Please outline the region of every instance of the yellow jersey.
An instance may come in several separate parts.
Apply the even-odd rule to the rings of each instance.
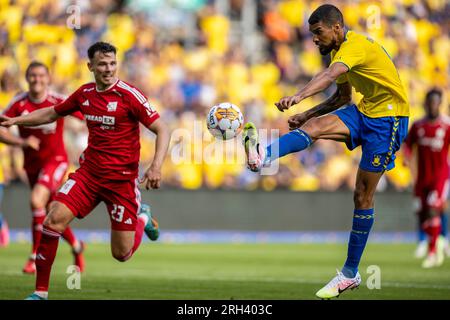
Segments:
[[[357,106],[360,112],[369,117],[376,118],[390,116],[409,116],[409,105],[406,93],[403,87],[396,68],[390,57],[383,47],[369,37],[347,30],[345,38],[339,49],[331,51],[331,61],[330,66],[335,63],[340,62],[346,65],[349,70],[346,74],[339,76],[335,83],[342,83],[349,82],[363,97]]]

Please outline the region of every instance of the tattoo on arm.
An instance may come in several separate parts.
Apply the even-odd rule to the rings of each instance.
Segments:
[[[351,86],[347,81],[346,83],[337,85],[338,87],[335,93],[329,98],[323,102],[312,108],[307,111],[308,117],[309,118],[317,117],[323,115],[327,114],[337,109],[342,106],[351,101]]]

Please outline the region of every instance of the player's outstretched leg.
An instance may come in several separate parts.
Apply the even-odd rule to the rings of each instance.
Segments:
[[[312,140],[308,133],[307,133],[301,129],[296,129],[284,135],[275,141],[264,150],[260,145],[256,127],[253,123],[249,122],[244,126],[243,135],[243,140],[247,158],[247,165],[250,170],[256,172],[260,171],[262,166],[268,165],[273,161],[288,154],[304,150],[312,144]]]

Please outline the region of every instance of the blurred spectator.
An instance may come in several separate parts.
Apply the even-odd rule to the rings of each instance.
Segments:
[[[275,135],[286,132],[288,116],[319,103],[325,96],[312,97],[286,113],[279,113],[272,104],[283,96],[293,93],[326,65],[329,58],[320,56],[312,42],[307,23],[308,15],[321,3],[302,0],[262,0],[249,7],[251,1],[233,0],[168,0],[126,1],[120,0],[63,0],[59,1],[5,0],[0,2],[0,107],[5,108],[12,97],[26,87],[23,79],[24,69],[31,60],[40,60],[49,66],[52,76],[52,85],[56,91],[70,93],[80,85],[93,80],[86,66],[86,49],[97,40],[110,41],[118,47],[119,77],[141,88],[175,131],[169,158],[163,166],[166,186],[193,189],[201,188],[244,189],[260,188],[267,190],[282,188],[297,191],[336,190],[352,188],[360,154],[348,152],[343,144],[321,140],[308,150],[281,159],[279,173],[275,176],[260,177],[245,171],[241,142],[237,139],[222,144],[207,133],[204,119],[209,108],[218,102],[229,101],[241,107],[246,121],[252,120],[267,133],[263,140],[269,142]],[[450,20],[448,14],[450,7],[449,1],[421,0],[366,1],[338,0],[332,2],[342,9],[347,27],[368,34],[384,45],[395,62],[408,93],[411,105],[411,122],[422,115],[420,104],[428,87],[437,86],[449,93]],[[78,155],[85,146],[86,129],[69,123],[67,127],[66,142],[73,168],[77,166]],[[387,174],[382,187],[403,190],[410,187],[411,177],[400,161],[396,161],[397,167]],[[153,136],[144,130],[142,137],[142,166],[151,160]],[[73,4],[80,11],[79,26],[68,27],[67,23],[71,13],[67,10]],[[355,104],[362,97],[355,92],[353,96]],[[244,24],[253,34],[243,34]],[[252,45],[242,45],[242,41],[251,41]],[[255,21],[241,21],[252,16]],[[449,105],[445,97],[443,105]]]

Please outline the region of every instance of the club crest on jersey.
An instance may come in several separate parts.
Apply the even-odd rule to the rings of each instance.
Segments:
[[[110,112],[115,112],[117,108],[117,102],[109,102],[107,106],[107,111]]]
[[[374,167],[377,167],[381,165],[381,156],[379,155],[374,155],[373,159],[372,164]]]

